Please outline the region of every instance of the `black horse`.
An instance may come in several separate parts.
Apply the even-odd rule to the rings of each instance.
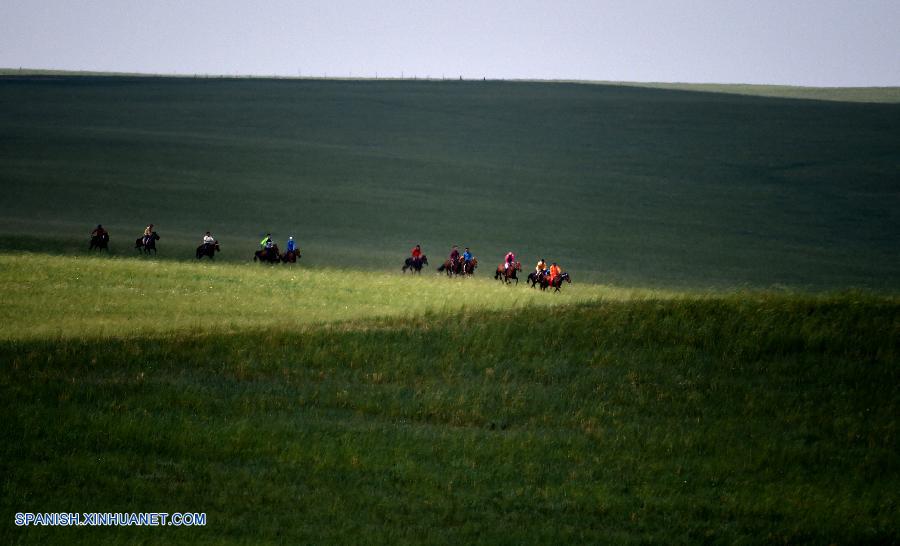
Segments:
[[[281,260],[284,263],[296,263],[297,260],[301,258],[301,253],[297,250],[289,250],[282,255]]]
[[[108,245],[109,241],[109,237],[108,233],[105,233],[101,235],[96,235],[92,236],[90,242],[89,251],[94,251],[92,250],[97,249],[100,251],[105,250],[109,253]]]
[[[145,237],[142,236],[138,238],[135,243],[135,247],[138,251],[143,253],[150,254],[152,249],[154,256],[157,252],[156,245],[156,241],[160,239],[160,237],[155,230],[153,231],[150,236],[146,238],[148,242],[144,243]]]
[[[276,244],[271,247],[256,251],[254,255],[254,262],[259,261],[262,263],[277,263],[281,261],[282,257]]]
[[[205,243],[199,246],[196,251],[196,256],[198,260],[202,259],[204,256],[208,257],[213,261],[215,253],[221,251],[218,241],[216,240],[211,244]]]
[[[555,288],[555,292],[559,292],[562,285],[563,280],[569,283],[573,282],[567,272],[563,272],[554,278],[552,282],[550,281],[549,276],[545,276],[540,282],[541,290],[545,290],[549,287]]]
[[[411,269],[414,273],[421,273],[422,267],[428,264],[427,256],[423,255],[419,259],[409,257],[405,260],[405,264],[402,269],[402,272],[405,273],[407,269]]]
[[[541,281],[547,277],[543,273],[539,273],[535,271],[529,274],[526,281],[530,283],[532,288],[536,288],[536,285],[540,285]]]

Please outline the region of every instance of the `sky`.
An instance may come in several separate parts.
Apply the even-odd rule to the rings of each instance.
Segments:
[[[397,1],[91,0],[1,0],[0,5],[0,67],[181,74],[258,75],[352,77],[438,77],[601,80],[606,81],[746,83],[818,86],[900,86],[900,0],[637,0]]]

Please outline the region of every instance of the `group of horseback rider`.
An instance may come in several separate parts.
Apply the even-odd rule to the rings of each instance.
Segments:
[[[278,262],[289,263],[295,263],[297,259],[301,257],[299,248],[294,240],[293,236],[289,236],[286,245],[286,252],[282,254],[277,245],[271,237],[271,233],[267,233],[260,242],[260,249],[254,255],[254,261],[259,261],[265,263],[274,263]]]
[[[459,274],[472,275],[477,265],[477,260],[467,246],[461,255],[458,245],[453,245],[447,260],[437,271],[446,271],[448,275]],[[285,254],[281,255],[270,233],[266,234],[260,242],[260,249],[254,257],[264,261],[280,261],[284,256],[299,257],[299,250],[292,235],[288,237]],[[544,285],[556,286],[556,280],[562,276],[566,275],[555,261],[548,268],[546,260],[542,257],[535,266],[535,272],[529,276],[533,286],[537,283]],[[409,267],[418,273],[428,263],[419,243],[410,250],[411,254],[403,268],[404,273]],[[197,250],[197,258],[208,256],[212,258],[215,252],[219,249],[218,242],[208,230],[202,237],[202,243]],[[498,268],[498,279],[502,270],[504,278],[514,277],[515,271],[521,268],[512,250],[505,255],[502,266]],[[109,232],[99,224],[91,233],[91,248],[108,249]],[[135,247],[155,250],[155,240],[159,238],[154,229],[154,224],[149,224],[145,229],[142,237],[137,240]]]
[[[271,238],[271,233],[267,233],[260,243],[261,250],[257,253],[257,257],[275,258],[269,261],[286,261],[295,262],[299,255],[299,249],[292,235],[287,239],[287,252],[283,255],[278,251],[278,247]],[[146,226],[141,236],[135,241],[135,247],[145,252],[155,251],[155,241],[160,238],[154,228],[154,223]],[[197,249],[196,255],[198,259],[206,256],[213,258],[216,252],[220,250],[219,243],[209,230],[202,237],[201,244]],[[96,228],[91,231],[91,239],[90,250],[99,249],[108,251],[109,232],[99,223]]]
[[[457,275],[472,275],[478,263],[477,258],[475,258],[468,247],[465,247],[464,251],[461,255],[457,245],[453,245],[447,260],[438,269],[439,272],[446,272],[448,276]]]
[[[260,245],[261,249],[268,249],[270,250],[278,247],[277,246],[271,237],[271,233],[267,233],[265,237],[260,241]],[[287,252],[295,252],[297,249],[293,236],[289,236],[286,246]]]
[[[458,245],[453,245],[447,260],[438,268],[439,272],[446,271],[448,275],[459,274],[472,274],[477,266],[477,260],[468,247],[464,247],[464,252],[460,254]],[[545,258],[541,258],[535,266],[535,272],[529,276],[533,287],[536,283],[542,286],[557,286],[556,280],[566,275],[555,261],[548,266]],[[498,267],[496,277],[508,281],[512,279],[518,280],[515,274],[516,270],[521,270],[521,266],[517,261],[514,253],[510,250],[505,256],[502,265]],[[410,252],[410,256],[403,268],[404,273],[408,267],[415,271],[421,271],[422,266],[428,262],[421,249],[421,245],[417,244]]]
[[[548,268],[545,259],[541,257],[535,268],[535,275],[537,280],[546,279],[552,286],[556,279],[563,273],[561,267],[554,261]]]

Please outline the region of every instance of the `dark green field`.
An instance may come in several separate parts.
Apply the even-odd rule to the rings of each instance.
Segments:
[[[446,255],[452,243],[468,245],[486,262],[497,263],[509,248],[531,263],[541,256],[561,262],[579,279],[625,285],[707,288],[787,286],[816,289],[859,287],[897,290],[900,273],[896,236],[900,229],[900,105],[781,99],[603,85],[503,82],[246,80],[45,76],[0,79],[0,248],[80,252],[92,225],[101,222],[112,229],[115,252],[124,254],[147,222],[158,224],[164,256],[186,258],[208,228],[223,241],[225,259],[248,260],[255,242],[269,229],[281,240],[293,233],[307,251],[307,264],[392,268],[416,241],[431,255]]]
[[[80,544],[357,544],[621,544],[900,544],[900,367],[900,253],[900,104],[889,102],[897,89],[846,91],[707,87],[712,92],[574,83],[197,79],[45,75],[0,78],[0,524],[0,543]],[[15,512],[206,512],[205,528],[54,528],[13,526]],[[575,279],[558,295],[492,281],[490,272],[508,248],[520,254],[528,274],[539,255],[560,262]],[[246,264],[264,231],[298,237],[305,256],[295,266]],[[482,260],[475,279],[448,279],[432,271],[453,243],[470,246]],[[159,258],[134,257],[131,244],[147,222],[159,225]],[[87,234],[100,221],[112,231],[112,256],[86,257]],[[420,278],[399,274],[402,259],[420,241],[433,262]],[[193,263],[193,251],[208,228],[223,242],[217,263]],[[829,101],[737,95],[730,92],[823,97]]]
[[[191,334],[133,340],[39,340],[0,344],[5,369],[0,379],[6,427],[0,455],[4,479],[3,522],[8,542],[109,542],[462,543],[890,543],[897,540],[900,481],[897,453],[899,303],[854,296],[815,298],[745,296],[703,300],[618,302],[559,308],[547,313],[505,312],[428,315],[416,320],[361,322],[331,329],[252,331],[224,336]],[[207,528],[9,529],[14,511],[76,511],[206,511]]]

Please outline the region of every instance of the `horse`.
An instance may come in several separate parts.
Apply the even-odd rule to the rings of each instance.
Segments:
[[[408,257],[405,262],[401,272],[405,273],[407,269],[412,269],[413,272],[417,273],[421,273],[423,266],[428,264],[427,256],[423,255],[417,259],[412,257]]]
[[[499,265],[495,273],[495,278],[509,284],[514,279],[518,284],[517,271],[521,271],[521,263],[516,260],[509,268],[505,268],[503,264]]]
[[[562,285],[563,280],[569,283],[573,282],[567,272],[563,272],[558,275],[551,281],[548,277],[544,277],[540,282],[541,290],[546,290],[548,286],[555,288],[555,292],[559,292]]]
[[[149,254],[152,249],[154,256],[157,252],[156,246],[155,242],[161,238],[154,230],[147,239],[146,245],[144,242],[144,236],[138,238],[135,243],[135,247],[138,251],[144,253]]]
[[[109,236],[107,232],[102,235],[96,235],[92,236],[90,241],[89,252],[94,250],[95,248],[100,251],[105,250],[109,252],[108,246],[109,240]]]
[[[476,268],[478,264],[478,259],[473,257],[472,260],[465,261],[463,265],[463,274],[467,276],[473,275]]]
[[[291,250],[286,252],[282,255],[281,260],[284,263],[296,263],[297,260],[301,258],[301,254],[300,254],[299,250]]]
[[[254,255],[254,262],[259,261],[262,263],[278,263],[283,258],[276,244],[270,248],[266,248],[256,251]]]
[[[210,244],[205,243],[199,246],[196,251],[196,256],[199,261],[202,257],[206,256],[213,260],[215,253],[221,251],[218,241],[217,240]]]
[[[448,277],[455,275],[459,275],[463,273],[463,262],[462,258],[458,258],[455,263],[449,259],[445,261],[442,265],[437,268],[437,271],[440,272],[446,271]]]
[[[534,288],[542,282],[546,277],[543,273],[539,273],[535,271],[529,274],[526,281],[531,283],[531,287]]]

